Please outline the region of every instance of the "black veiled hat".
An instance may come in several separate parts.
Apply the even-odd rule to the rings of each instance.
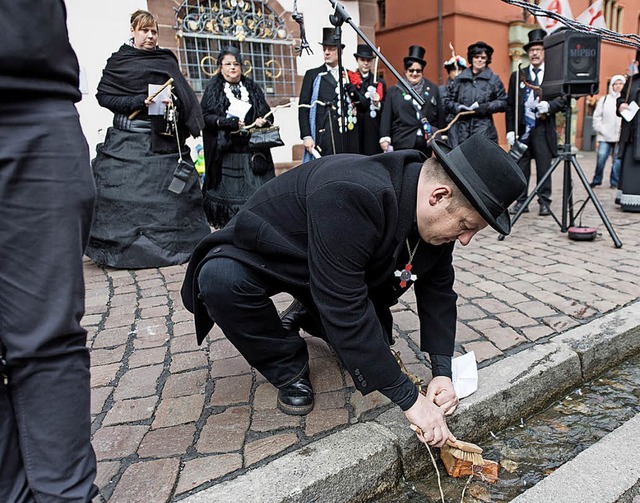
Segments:
[[[534,45],[543,45],[543,40],[547,34],[546,30],[539,28],[529,31],[528,34],[529,42],[523,46],[524,50],[527,51]]]
[[[491,63],[494,50],[490,45],[483,41],[478,41],[468,46],[467,55],[467,59],[470,65],[472,61],[474,54],[478,54],[482,52],[485,52],[487,56],[487,64]]]
[[[508,208],[526,188],[526,182],[521,170],[512,158],[496,143],[481,134],[475,134],[454,148],[437,139],[430,144],[438,160],[457,186],[476,210],[491,227],[502,234],[507,235],[512,228]]]

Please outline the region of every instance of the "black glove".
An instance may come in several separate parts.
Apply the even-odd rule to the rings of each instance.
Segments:
[[[234,130],[238,130],[239,128],[238,124],[240,120],[236,117],[229,117],[225,118],[221,118],[217,119],[217,124],[219,128],[223,129]]]
[[[357,89],[355,85],[350,82],[347,82],[344,86],[346,92],[353,98],[357,97],[358,90]]]
[[[485,103],[484,104],[480,104],[475,110],[476,111],[476,115],[483,116],[487,115],[489,111],[489,104]]]

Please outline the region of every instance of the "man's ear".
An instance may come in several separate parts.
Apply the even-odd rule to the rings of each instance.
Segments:
[[[447,200],[451,197],[452,193],[451,187],[447,185],[438,185],[432,190],[429,199],[429,204],[433,206],[439,203]]]

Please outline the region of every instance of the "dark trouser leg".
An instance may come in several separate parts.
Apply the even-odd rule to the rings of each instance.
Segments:
[[[536,182],[538,183],[551,166],[552,156],[548,146],[544,127],[535,127],[531,132],[529,144],[529,153],[535,159],[536,167]],[[552,180],[550,175],[541,187],[538,193],[538,202],[542,205],[550,206],[551,202]]]
[[[523,193],[518,197],[517,202],[519,204],[523,204],[527,197],[531,171],[531,152],[530,148],[531,147],[527,148],[518,162],[518,164],[521,169],[526,181],[525,189]]]
[[[198,277],[199,286],[203,300],[211,317],[221,329],[225,335],[244,357],[250,365],[260,372],[276,387],[282,387],[292,382],[308,369],[308,353],[306,343],[299,335],[284,330],[277,311],[269,296],[284,290],[276,288],[273,280],[233,259],[221,257],[210,259],[202,268]]]
[[[0,104],[0,197],[0,340],[6,351],[8,385],[0,390],[0,501],[30,500],[61,503],[90,501],[98,492],[94,484],[96,461],[90,442],[90,379],[86,332],[79,324],[84,311],[84,291],[82,255],[88,237],[95,195],[86,142],[81,131],[76,110],[71,102],[42,100],[34,103]]]

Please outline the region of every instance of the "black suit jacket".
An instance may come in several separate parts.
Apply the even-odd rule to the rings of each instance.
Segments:
[[[200,299],[197,279],[201,266],[212,257],[230,257],[288,285],[288,290],[311,300],[330,342],[351,374],[357,369],[364,380],[353,380],[360,391],[366,393],[391,384],[400,376],[400,370],[389,350],[388,341],[392,326],[390,307],[407,288],[401,288],[393,271],[403,268],[408,259],[407,237],[412,248],[418,239],[414,229],[418,178],[425,156],[415,150],[368,156],[346,154],[328,157],[309,162],[276,178],[259,188],[227,226],[204,239],[196,248],[189,263],[182,291],[183,304],[195,314],[198,343],[202,341],[214,324]],[[452,263],[453,243],[437,246],[421,242],[414,257],[412,271],[418,278],[414,285],[421,328],[421,349],[432,354],[452,355],[454,347],[457,297],[453,290],[454,274]]]
[[[326,64],[316,68],[308,70],[305,74],[301,88],[299,104],[310,104],[313,93],[313,85],[317,76],[322,74],[317,99],[327,105],[316,105],[315,143],[321,148],[321,155],[326,155],[345,152],[358,152],[356,128],[346,132],[344,140],[344,151],[342,147],[341,133],[338,128],[338,117],[335,110],[339,99],[336,89],[337,82],[327,70]],[[313,136],[310,121],[310,107],[300,107],[298,115],[301,140],[308,136]]]
[[[546,141],[548,147],[553,156],[557,156],[557,147],[558,141],[556,129],[556,113],[565,109],[566,105],[566,101],[564,97],[557,97],[551,100],[548,100],[550,109],[546,119],[537,118],[534,128],[544,128]],[[506,115],[506,131],[516,131],[515,126],[515,114],[516,72],[512,72],[510,77],[508,91]],[[516,135],[519,138],[525,131],[524,105],[526,96],[526,87],[522,82],[518,91],[518,127]],[[530,76],[530,65],[522,69],[527,82],[532,83]],[[544,96],[540,99],[545,100]]]
[[[416,140],[416,131],[421,130],[422,125],[416,114],[417,109],[413,104],[413,100],[405,100],[406,90],[399,84],[390,88],[385,101],[380,128],[380,137],[391,137],[391,143],[396,150],[414,148]],[[426,118],[431,125],[432,133],[445,125],[445,113],[438,86],[424,78],[424,87],[422,97],[425,102],[421,109],[421,116]]]

